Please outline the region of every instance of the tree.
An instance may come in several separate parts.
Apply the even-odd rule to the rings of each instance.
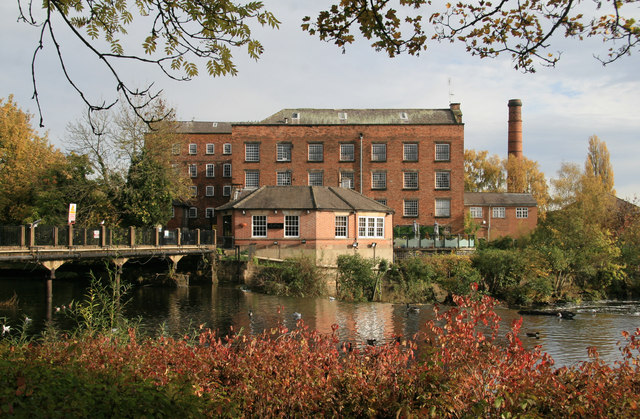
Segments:
[[[231,0],[181,0],[177,1],[159,0],[50,0],[40,3],[29,0],[18,0],[19,20],[38,28],[40,32],[39,42],[34,52],[32,70],[34,94],[40,114],[40,127],[44,123],[38,97],[37,79],[35,69],[39,52],[43,49],[46,37],[52,41],[66,79],[88,106],[90,116],[92,111],[110,108],[115,102],[93,103],[75,82],[58,40],[58,34],[67,28],[95,58],[103,64],[123,98],[139,118],[152,123],[141,109],[158,95],[151,92],[151,86],[141,90],[130,88],[123,80],[117,66],[124,61],[134,61],[159,67],[167,77],[177,80],[187,80],[199,74],[199,67],[195,60],[204,60],[207,73],[212,76],[235,75],[237,71],[233,61],[232,49],[244,47],[251,58],[258,59],[264,50],[259,41],[252,37],[251,26],[254,22],[263,26],[278,27],[279,21],[258,1],[244,4]],[[137,53],[128,29],[146,27],[148,32],[136,41],[145,53]],[[145,97],[142,101],[135,98]]]
[[[516,157],[511,155],[503,162],[507,177],[507,191],[513,193],[530,193],[536,200],[540,214],[544,216],[547,210],[550,199],[547,182],[545,176],[540,170],[537,162],[530,160],[525,157]]]
[[[585,176],[591,178],[595,181],[602,184],[603,190],[607,192],[615,195],[614,184],[614,176],[612,167],[610,161],[610,156],[605,142],[600,140],[595,134],[589,138],[589,143],[587,157],[585,163]]]
[[[504,191],[505,179],[501,160],[499,156],[495,154],[488,157],[488,151],[476,151],[472,149],[464,150],[464,179],[465,191],[474,192],[499,192]]]
[[[333,42],[344,51],[347,44],[353,43],[356,38],[353,32],[360,32],[377,51],[384,51],[391,57],[404,53],[418,55],[427,49],[429,39],[436,41],[458,42],[464,44],[468,52],[481,58],[492,58],[505,53],[511,55],[515,68],[528,72],[535,71],[535,60],[542,65],[553,66],[559,61],[560,54],[552,50],[551,38],[556,34],[581,40],[587,37],[599,38],[611,46],[605,58],[597,58],[605,64],[616,60],[637,48],[640,41],[640,27],[635,19],[635,0],[595,1],[591,10],[582,2],[571,0],[537,0],[513,3],[506,1],[495,2],[479,1],[452,3],[441,3],[428,0],[405,0],[398,3],[385,0],[342,0],[325,11],[320,12],[313,22],[309,16],[304,18],[302,28],[322,40]]]

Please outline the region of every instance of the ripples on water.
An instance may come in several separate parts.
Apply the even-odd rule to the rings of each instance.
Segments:
[[[350,303],[324,298],[293,298],[270,296],[244,291],[234,286],[217,286],[203,285],[173,289],[150,287],[141,287],[131,291],[131,300],[124,306],[128,318],[139,318],[144,332],[155,333],[162,327],[171,334],[181,334],[202,324],[217,330],[224,335],[232,328],[253,335],[281,324],[289,328],[296,328],[297,312],[309,328],[329,334],[334,323],[340,325],[337,332],[339,339],[363,346],[370,339],[379,344],[393,340],[397,336],[411,337],[417,332],[425,330],[424,324],[433,318],[433,307],[429,305],[418,306],[420,311],[408,311],[405,305],[378,303]],[[570,365],[587,359],[587,347],[596,345],[602,358],[610,363],[621,358],[616,344],[623,330],[633,331],[640,326],[640,303],[606,301],[562,308],[576,312],[574,320],[561,319],[551,316],[524,316],[520,337],[525,347],[532,348],[538,344],[555,359],[557,366]],[[0,301],[10,298],[15,290],[20,300],[19,310],[0,310],[0,317],[7,317],[13,325],[27,315],[34,319],[34,328],[42,328],[46,319],[45,281],[2,278],[0,282]],[[54,280],[53,306],[58,307],[82,298],[88,284],[76,281]],[[515,311],[498,307],[497,312],[502,318],[501,336],[506,333],[511,322],[521,316]],[[61,314],[53,314],[53,323],[62,328],[70,326]],[[525,332],[537,332],[541,335],[539,339],[527,337]]]

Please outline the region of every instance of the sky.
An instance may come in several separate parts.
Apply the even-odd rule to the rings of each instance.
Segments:
[[[213,78],[203,74],[188,82],[171,81],[154,68],[140,64],[124,63],[118,68],[126,83],[142,89],[151,83],[177,111],[179,120],[236,121],[259,121],[284,108],[448,108],[450,102],[461,103],[465,128],[465,148],[488,151],[503,158],[507,155],[508,100],[522,99],[523,149],[525,156],[538,162],[547,178],[555,178],[563,161],[584,165],[589,137],[595,134],[608,145],[614,171],[617,196],[630,200],[640,196],[640,171],[638,163],[640,141],[640,50],[605,67],[593,56],[606,53],[606,47],[596,40],[577,41],[558,38],[552,40],[555,50],[562,50],[562,56],[555,68],[537,67],[538,72],[525,74],[514,69],[509,56],[482,60],[466,53],[462,45],[433,43],[419,57],[403,56],[392,58],[371,48],[365,39],[348,46],[345,53],[332,44],[320,41],[300,29],[302,17],[318,13],[328,1],[264,0],[265,6],[282,22],[279,30],[252,27],[254,35],[263,44],[265,51],[258,61],[251,60],[242,49],[234,53],[238,76]],[[39,29],[17,21],[18,11],[16,1],[2,1],[0,7],[0,99],[12,95],[22,109],[34,115],[33,124],[38,124],[37,109],[33,96],[31,62],[39,37]],[[66,150],[67,124],[80,120],[87,108],[63,77],[51,40],[47,38],[36,65],[36,77],[46,132],[54,146]],[[83,92],[95,103],[112,101],[116,96],[116,83],[57,20],[54,24],[68,70]],[[130,35],[140,37],[144,32],[141,24],[130,31]]]

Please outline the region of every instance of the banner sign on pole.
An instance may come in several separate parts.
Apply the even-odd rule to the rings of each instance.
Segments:
[[[76,220],[76,204],[74,203],[70,203],[69,205],[68,220],[68,224],[74,224]]]

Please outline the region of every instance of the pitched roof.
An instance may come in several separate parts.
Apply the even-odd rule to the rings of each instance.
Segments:
[[[216,211],[231,209],[278,209],[321,210],[370,211],[375,212],[394,213],[391,208],[348,188],[312,186],[263,186],[240,198],[218,207]]]
[[[479,206],[517,206],[536,207],[537,203],[531,194],[525,193],[506,193],[484,192],[464,192],[464,205],[468,206],[472,205]]]
[[[461,113],[457,105],[452,105],[452,109],[314,109],[310,108],[292,109],[283,109],[263,120],[259,124],[334,125],[401,124],[435,124],[440,125],[461,124]]]
[[[187,134],[201,134],[218,133],[223,134],[232,132],[232,124],[228,122],[200,121],[178,121],[178,133]]]

